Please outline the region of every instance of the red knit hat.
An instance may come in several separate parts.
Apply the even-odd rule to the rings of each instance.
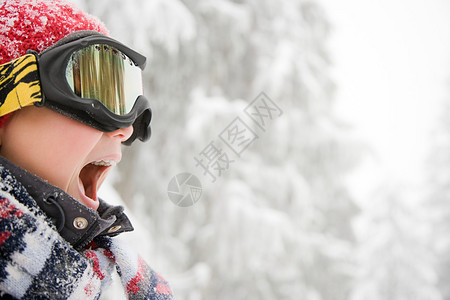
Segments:
[[[91,30],[106,34],[108,33],[104,24],[96,18],[82,11],[70,3],[64,0],[0,0],[0,65],[26,54],[26,51],[30,49],[41,52],[65,36],[73,32],[83,30]],[[9,115],[0,118],[0,127],[2,127]]]
[[[0,64],[2,64],[26,54],[26,50],[30,49],[40,52],[44,50],[68,34],[76,31],[85,30],[93,30],[107,35],[107,30],[103,23],[96,18],[82,11],[69,2],[62,0],[0,0]]]

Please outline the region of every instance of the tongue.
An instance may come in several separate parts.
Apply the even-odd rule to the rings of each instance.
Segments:
[[[102,173],[100,168],[97,166],[90,164],[88,164],[81,170],[80,174],[80,178],[83,184],[85,192],[85,195],[95,201],[97,201],[97,189],[98,181]]]

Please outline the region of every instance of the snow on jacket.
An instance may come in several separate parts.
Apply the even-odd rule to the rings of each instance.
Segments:
[[[98,212],[84,206],[61,190],[0,157],[0,295],[2,299],[98,299],[105,288],[110,284],[111,276],[115,269],[119,275],[125,291],[129,299],[172,300],[172,293],[165,280],[157,274],[144,262],[140,256],[111,237],[125,231],[129,231],[133,229],[122,208],[110,206],[102,201]]]

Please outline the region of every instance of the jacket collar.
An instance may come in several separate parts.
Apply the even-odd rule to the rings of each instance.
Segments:
[[[12,174],[24,187],[37,204],[52,221],[60,235],[77,249],[81,248],[92,241],[96,236],[114,236],[123,232],[132,231],[133,227],[128,217],[124,214],[122,206],[112,206],[100,199],[100,205],[97,211],[89,208],[79,202],[58,187],[52,185],[40,178],[19,167],[6,159],[0,156],[0,164],[11,172]]]

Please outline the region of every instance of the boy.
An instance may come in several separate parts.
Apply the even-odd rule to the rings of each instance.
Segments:
[[[107,36],[107,30],[101,22],[64,1],[50,0],[0,0],[0,255],[0,296],[5,299],[97,299],[108,284],[112,272],[116,269],[129,299],[172,299],[171,292],[164,280],[150,269],[141,258],[110,237],[133,229],[122,208],[110,206],[97,197],[98,189],[112,167],[121,160],[121,143],[129,145],[136,139],[144,141],[149,138],[151,113],[148,102],[142,94],[141,72],[145,64],[144,57]]]

